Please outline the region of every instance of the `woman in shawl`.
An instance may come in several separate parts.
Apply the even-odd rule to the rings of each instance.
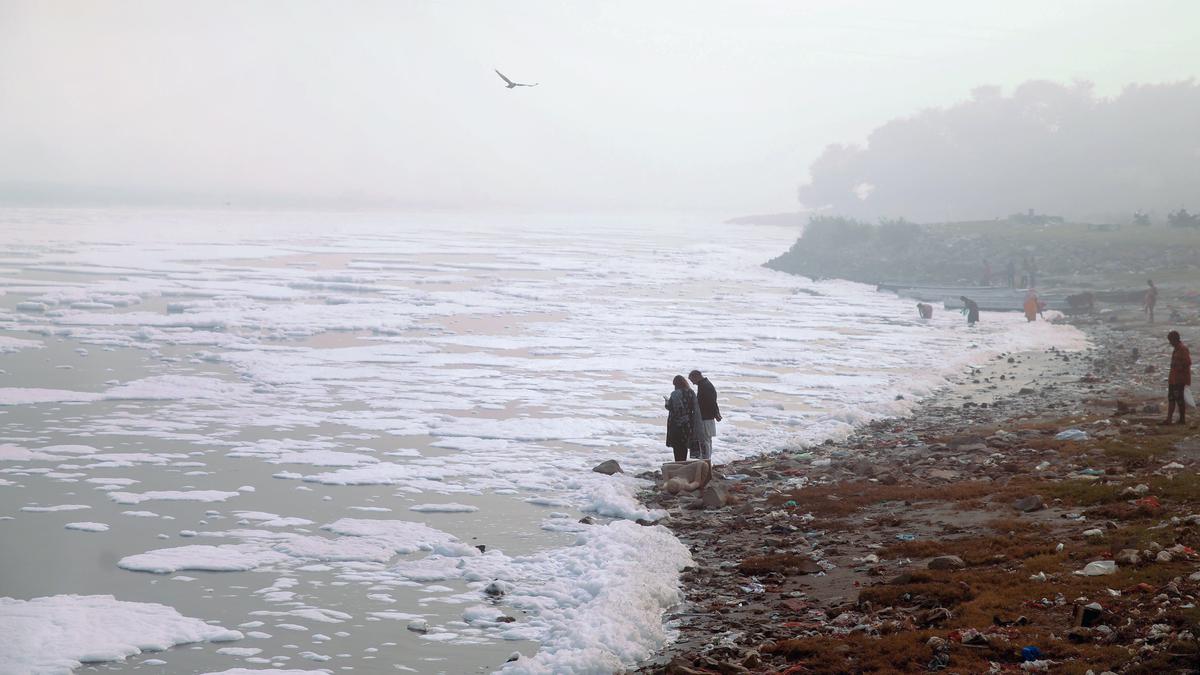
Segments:
[[[1027,292],[1023,305],[1024,314],[1029,322],[1035,321],[1040,312],[1039,301],[1036,291],[1030,288]]]
[[[665,402],[665,407],[669,412],[667,427],[666,445],[670,446],[673,450],[675,462],[687,461],[689,448],[697,458],[701,451],[702,421],[697,397],[687,380],[681,375],[676,375],[673,379],[674,389]]]

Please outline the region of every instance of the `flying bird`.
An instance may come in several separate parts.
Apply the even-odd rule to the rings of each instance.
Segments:
[[[538,86],[538,83],[528,84],[515,82],[511,80],[498,70],[494,70],[506,84],[506,88],[511,89],[517,87],[531,87]]]

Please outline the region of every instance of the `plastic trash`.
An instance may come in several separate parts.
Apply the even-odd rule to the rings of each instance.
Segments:
[[[915,534],[902,533],[894,536],[899,540],[902,541],[913,541],[917,538]]]
[[[1088,440],[1088,434],[1084,431],[1075,428],[1071,428],[1060,432],[1055,437],[1056,440],[1069,441],[1084,441]]]
[[[787,500],[789,501],[785,502],[784,506],[789,507],[794,507],[798,506],[798,503],[794,500]]]
[[[1026,646],[1022,649],[1021,653],[1023,661],[1036,661],[1040,659],[1041,655],[1040,649],[1035,646]]]
[[[1116,562],[1112,560],[1103,560],[1090,562],[1081,570],[1076,571],[1075,574],[1086,576],[1096,576],[1114,574],[1117,570]]]

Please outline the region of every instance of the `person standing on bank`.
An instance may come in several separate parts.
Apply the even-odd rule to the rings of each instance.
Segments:
[[[692,370],[689,375],[689,379],[697,388],[698,403],[702,421],[703,434],[701,440],[701,455],[700,459],[711,460],[712,452],[712,440],[716,433],[716,423],[722,419],[717,401],[717,393],[714,386],[709,379],[704,377],[700,370]]]
[[[701,453],[701,440],[704,433],[700,410],[696,394],[682,375],[676,375],[673,379],[674,389],[669,397],[665,397],[665,407],[669,412],[667,425],[666,444],[672,448],[675,462],[687,461],[689,448],[697,455]]]
[[[1172,330],[1167,335],[1168,342],[1173,346],[1168,381],[1168,410],[1166,419],[1163,424],[1171,425],[1173,414],[1177,406],[1179,413],[1179,424],[1185,424],[1185,414],[1187,406],[1183,389],[1191,384],[1191,362],[1189,349],[1182,343],[1179,332]]]
[[[1148,288],[1144,297],[1144,312],[1148,315],[1149,323],[1154,323],[1154,310],[1157,302],[1158,292],[1157,288],[1152,280],[1147,280]]]

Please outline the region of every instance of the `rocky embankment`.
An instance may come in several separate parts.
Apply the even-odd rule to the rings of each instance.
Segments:
[[[1024,258],[1032,258],[1037,268],[1037,286],[1112,294],[1106,300],[1139,302],[1145,289],[1145,278],[1152,278],[1194,308],[1196,287],[1191,286],[1200,270],[1200,233],[1159,227],[1097,231],[1086,225],[1027,226],[1001,222],[924,225],[905,223],[876,226],[831,218],[808,228],[788,251],[766,263],[769,268],[815,278],[839,278],[871,284],[895,282],[941,285],[975,285],[983,282],[989,264],[992,285],[1005,285],[1008,262],[1015,264],[1018,283]]]
[[[669,527],[691,548],[696,565],[683,573],[686,601],[667,619],[679,638],[645,673],[1059,672],[1180,673],[1200,668],[1200,555],[1200,435],[1194,426],[1161,426],[1165,369],[1170,358],[1162,326],[1147,326],[1130,316],[1122,320],[1084,320],[1095,347],[1085,352],[1006,355],[968,375],[962,385],[925,405],[911,418],[875,422],[847,440],[799,452],[787,451],[714,468],[730,504],[706,509],[691,495],[645,492],[646,504],[669,510]]]

